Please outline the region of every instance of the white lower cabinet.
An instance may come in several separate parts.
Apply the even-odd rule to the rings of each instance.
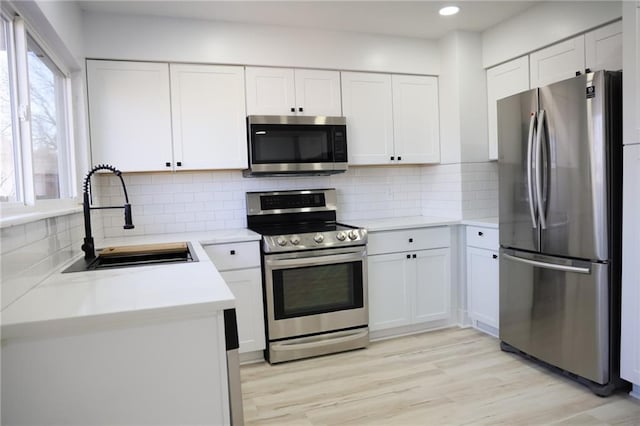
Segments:
[[[239,353],[260,351],[265,349],[265,335],[263,311],[262,280],[260,265],[259,243],[256,241],[246,242],[205,245],[205,250],[218,269],[236,299],[236,313],[238,326],[239,344]]]
[[[368,280],[369,326],[371,331],[383,330],[429,323],[433,321],[449,319],[451,311],[451,298],[449,233],[448,228],[438,228],[438,232],[426,233],[421,229],[383,232],[372,234],[373,239],[371,247],[373,254],[368,256]],[[379,241],[388,241],[388,251],[399,251],[392,253],[380,253]],[[410,250],[414,248],[421,248],[435,246],[431,249]]]
[[[475,328],[498,337],[499,325],[499,248],[497,229],[468,226],[466,230],[467,240],[466,256],[467,274],[467,292],[468,314]]]

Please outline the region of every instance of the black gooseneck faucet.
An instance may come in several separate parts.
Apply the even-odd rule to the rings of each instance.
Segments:
[[[124,208],[124,221],[125,219],[124,229],[133,229],[134,226],[132,222],[131,207],[129,203],[127,191],[122,175],[121,171],[110,165],[102,164],[93,167],[87,174],[84,180],[83,187],[83,205],[85,234],[84,243],[81,247],[85,254],[84,259],[91,260],[96,258],[94,243],[93,236],[92,238],[90,211],[94,209],[103,209]],[[90,179],[93,174],[100,170],[110,170],[120,178],[125,198],[125,202],[124,206],[94,207],[90,206]]]

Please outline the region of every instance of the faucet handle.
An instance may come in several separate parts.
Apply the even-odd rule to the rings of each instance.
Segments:
[[[134,229],[135,227],[132,222],[132,220],[131,205],[127,203],[127,204],[124,205],[124,210],[125,222],[124,229]]]

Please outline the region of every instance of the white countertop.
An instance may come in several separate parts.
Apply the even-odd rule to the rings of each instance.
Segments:
[[[365,228],[370,232],[375,232],[396,230],[423,227],[447,226],[454,225],[471,225],[498,228],[498,219],[495,217],[490,218],[470,219],[461,220],[437,217],[421,216],[412,216],[410,217],[401,217],[377,219],[354,220],[347,223]]]
[[[145,244],[150,243],[188,241],[193,247],[199,262],[154,265],[61,274],[68,264],[50,276],[32,290],[2,311],[2,338],[49,335],[58,332],[80,332],[115,323],[128,325],[177,316],[188,317],[210,315],[220,310],[234,307],[234,297],[201,245],[245,241],[258,241],[261,235],[245,229],[238,229],[188,234],[172,234],[111,238],[96,242],[96,246]]]

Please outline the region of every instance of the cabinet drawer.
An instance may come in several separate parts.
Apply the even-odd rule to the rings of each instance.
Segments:
[[[482,248],[493,250],[498,250],[499,244],[498,229],[470,226],[466,226],[466,242],[467,246]]]
[[[409,229],[393,231],[377,232],[369,234],[368,241],[368,254],[373,255],[377,254],[419,250],[450,247],[450,232],[449,227],[435,227],[433,228],[427,228]]]
[[[222,271],[247,268],[260,266],[260,254],[258,241],[224,244],[206,245],[204,248],[207,254],[213,262],[218,270]]]

